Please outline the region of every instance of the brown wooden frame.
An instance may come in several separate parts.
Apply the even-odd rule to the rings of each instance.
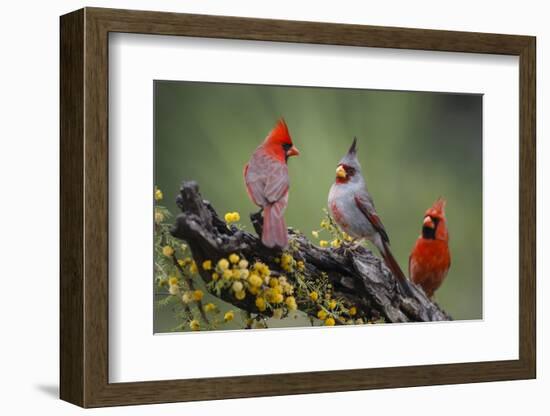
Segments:
[[[60,338],[60,395],[62,399],[84,407],[153,403],[341,391],[536,378],[536,274],[536,179],[535,174],[536,38],[524,36],[428,30],[184,14],[91,8],[85,8],[63,16],[60,20],[61,39],[60,48],[61,81],[60,102],[61,155]],[[108,65],[108,36],[109,32],[117,32],[357,46],[511,55],[519,56],[520,68],[520,229],[519,312],[519,356],[517,360],[284,374],[126,383],[109,383],[108,376]]]

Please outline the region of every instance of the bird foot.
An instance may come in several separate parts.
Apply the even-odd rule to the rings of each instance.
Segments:
[[[342,245],[344,252],[345,255],[351,254],[355,254],[360,247],[364,247],[362,245],[363,240],[357,239],[359,240],[353,240],[350,242],[344,242]]]

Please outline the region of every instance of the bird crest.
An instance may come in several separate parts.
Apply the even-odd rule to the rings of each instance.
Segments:
[[[268,135],[266,141],[278,144],[292,144],[292,140],[289,132],[288,127],[283,117],[281,117],[277,122],[275,126]]]
[[[436,217],[444,217],[445,215],[445,211],[446,201],[443,197],[439,197],[434,203],[431,208],[430,208],[426,211],[426,215],[430,215]]]
[[[357,157],[357,139],[358,138],[354,137],[353,141],[346,155],[340,160],[339,164],[342,165],[348,165],[353,167],[356,169],[360,169],[360,165],[358,160]]]

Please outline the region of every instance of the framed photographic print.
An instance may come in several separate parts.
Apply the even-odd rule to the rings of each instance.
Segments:
[[[137,404],[535,378],[536,374],[535,293],[535,37],[90,8],[61,16],[61,398],[84,407]]]

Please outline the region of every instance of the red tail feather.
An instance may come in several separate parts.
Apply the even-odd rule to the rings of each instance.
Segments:
[[[263,213],[263,219],[262,242],[265,246],[271,248],[276,247],[283,248],[287,246],[288,240],[287,228],[282,213],[282,207],[280,202],[265,207]]]

